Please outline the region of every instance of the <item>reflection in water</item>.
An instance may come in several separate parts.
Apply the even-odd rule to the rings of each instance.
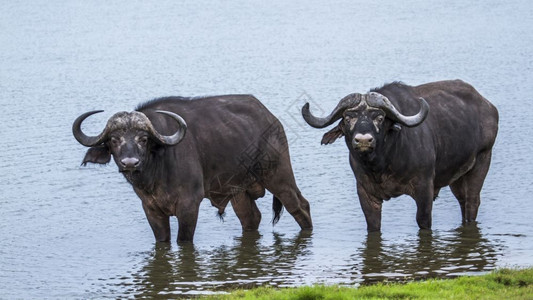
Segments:
[[[497,257],[501,251],[500,247],[485,238],[476,224],[470,224],[465,226],[461,226],[450,232],[443,232],[420,231],[416,240],[411,241],[405,240],[401,243],[383,240],[380,233],[368,234],[365,245],[362,249],[352,256],[352,260],[361,262],[356,264],[353,271],[363,277],[365,284],[386,280],[394,280],[417,279],[432,277],[446,277],[492,270],[495,266]]]
[[[156,244],[152,252],[141,254],[141,262],[129,275],[108,281],[107,289],[109,294],[124,295],[146,298],[166,298],[170,296],[205,294],[239,288],[247,289],[266,284],[274,286],[295,286],[302,285],[302,278],[314,275],[319,283],[321,278],[336,278],[335,283],[343,285],[368,284],[383,281],[398,281],[427,278],[446,277],[483,272],[492,270],[503,249],[498,241],[485,239],[477,225],[472,224],[447,232],[421,231],[411,239],[387,240],[379,233],[368,234],[363,246],[354,253],[347,253],[347,261],[339,266],[343,270],[323,268],[316,268],[317,262],[312,260],[316,246],[311,243],[311,233],[301,233],[290,238],[273,232],[272,240],[266,241],[260,233],[246,233],[234,239],[232,244],[209,249],[199,249],[192,244],[178,245],[168,243]]]
[[[156,243],[153,252],[146,257],[139,271],[132,274],[130,278],[124,278],[117,286],[109,287],[111,290],[127,288],[126,294],[134,295],[143,298],[167,298],[169,293],[173,295],[207,293],[211,291],[227,290],[229,288],[249,288],[266,283],[273,285],[285,284],[298,276],[292,273],[297,272],[296,261],[307,253],[306,249],[311,239],[311,233],[301,233],[293,238],[285,238],[278,234],[274,233],[272,246],[268,246],[261,242],[262,235],[256,233],[245,233],[235,239],[235,246],[222,246],[213,250],[206,250],[200,251],[192,244],[179,245],[177,250],[173,250],[170,243]]]

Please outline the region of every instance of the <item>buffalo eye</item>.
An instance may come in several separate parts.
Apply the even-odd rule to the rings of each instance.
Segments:
[[[351,117],[349,116],[345,116],[344,119],[345,123],[348,124],[350,123],[351,119]]]
[[[140,138],[139,136],[138,142],[139,140],[139,144],[144,145],[146,145],[148,141],[148,137],[146,136],[141,136]]]
[[[116,147],[117,146],[120,144],[120,140],[119,139],[115,137],[111,137],[110,141],[111,141],[112,146]]]
[[[382,115],[378,115],[375,119],[378,124],[380,124],[384,121],[385,117]]]

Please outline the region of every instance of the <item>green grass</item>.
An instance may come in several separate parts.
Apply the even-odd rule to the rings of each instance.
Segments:
[[[217,295],[205,297],[205,299],[266,299],[308,300],[321,299],[327,300],[360,299],[489,299],[533,299],[533,268],[525,269],[501,269],[486,275],[478,276],[468,276],[451,279],[438,279],[402,284],[379,284],[357,288],[320,285],[278,289],[270,287],[262,287],[247,291],[240,290],[224,295]]]

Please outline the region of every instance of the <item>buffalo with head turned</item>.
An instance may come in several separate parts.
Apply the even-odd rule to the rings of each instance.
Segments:
[[[264,195],[267,188],[273,195],[274,223],[278,221],[283,206],[293,216],[302,229],[308,230],[312,229],[309,203],[301,194],[296,185],[291,165],[287,141],[282,125],[255,97],[248,95],[226,95],[193,99],[177,97],[161,98],[142,104],[133,112],[119,112],[111,117],[103,131],[98,136],[88,136],[81,131],[81,124],[86,118],[101,111],[87,112],[78,117],[73,124],[73,133],[78,142],[85,146],[90,147],[82,163],[107,164],[112,156],[119,169],[141,199],[144,211],[157,241],[170,241],[169,216],[177,216],[179,226],[178,241],[192,241],[196,226],[200,203],[203,198],[208,198],[221,216],[230,201],[244,231],[258,230],[261,214],[254,201]]]
[[[432,204],[442,187],[449,186],[460,204],[463,222],[475,222],[480,202],[480,192],[490,164],[492,150],[498,130],[498,110],[470,85],[460,80],[435,82],[416,86],[410,86],[396,82],[373,90],[366,94],[350,94],[341,100],[329,116],[322,118],[311,115],[308,102],[302,109],[302,115],[308,124],[316,128],[325,128],[340,119],[339,123],[323,136],[322,144],[330,144],[343,135],[349,150],[349,161],[357,182],[357,191],[360,203],[366,219],[368,231],[380,231],[382,201],[405,194],[414,198],[417,206],[416,220],[421,229],[430,229],[432,222]]]

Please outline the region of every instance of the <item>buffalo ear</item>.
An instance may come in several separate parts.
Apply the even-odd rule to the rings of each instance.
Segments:
[[[102,164],[106,164],[110,162],[111,156],[108,147],[103,145],[104,146],[98,146],[89,148],[83,160],[82,165],[85,166],[89,163]]]
[[[336,140],[344,135],[341,125],[342,125],[342,119],[341,122],[336,126],[332,129],[323,135],[323,137],[320,143],[324,145],[331,144]]]
[[[396,131],[394,132],[398,132],[402,130],[402,126],[398,123],[394,123],[392,126],[391,130]]]

